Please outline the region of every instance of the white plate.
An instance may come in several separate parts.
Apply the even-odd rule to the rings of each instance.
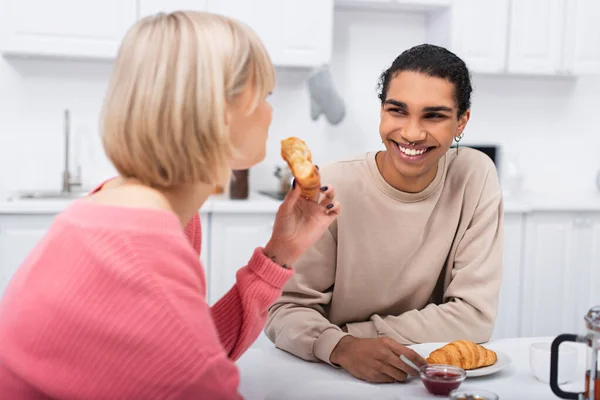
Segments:
[[[509,356],[503,352],[494,349],[490,347],[490,350],[494,350],[497,355],[497,359],[496,363],[490,366],[472,370],[466,370],[467,377],[477,377],[490,375],[500,371],[510,365],[512,362]],[[431,352],[447,344],[448,343],[425,343],[409,346],[415,351],[425,358],[427,358]],[[483,347],[487,347],[484,343]]]

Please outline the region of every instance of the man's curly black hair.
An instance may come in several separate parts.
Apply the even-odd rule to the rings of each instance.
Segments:
[[[471,94],[472,90],[470,74],[468,69],[463,60],[448,50],[439,46],[428,44],[421,44],[407,50],[402,53],[394,60],[392,64],[380,77],[378,87],[378,96],[382,104],[385,102],[390,82],[397,74],[403,71],[411,71],[426,74],[430,76],[446,79],[454,85],[454,95],[458,108],[458,117],[460,117],[471,107]]]

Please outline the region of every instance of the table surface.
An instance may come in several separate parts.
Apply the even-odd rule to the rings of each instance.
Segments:
[[[336,369],[324,363],[307,362],[270,345],[263,345],[249,349],[237,362],[241,377],[240,392],[244,398],[249,400],[300,399],[396,399],[400,400],[417,399],[438,399],[445,398],[428,394],[419,378],[413,378],[404,383],[380,384],[369,384],[353,377],[345,371]],[[505,339],[490,342],[484,346],[506,353],[511,359],[511,364],[495,374],[476,378],[466,378],[460,389],[482,389],[496,393],[500,399],[537,399],[541,400],[556,399],[548,384],[537,380],[531,372],[529,365],[529,348],[531,343],[541,341],[552,342],[553,337],[527,338]],[[584,345],[575,345],[579,348],[578,369],[577,380],[560,386],[564,390],[579,392],[583,390],[586,358],[586,349]]]

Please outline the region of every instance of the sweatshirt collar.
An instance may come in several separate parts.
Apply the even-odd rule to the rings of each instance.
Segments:
[[[439,161],[436,175],[434,179],[423,191],[416,193],[410,193],[401,191],[396,189],[386,182],[379,170],[376,161],[376,156],[379,152],[371,152],[367,154],[367,162],[370,174],[373,178],[375,183],[380,190],[389,196],[401,202],[418,202],[424,200],[436,191],[445,178],[447,162],[447,154],[441,157]]]

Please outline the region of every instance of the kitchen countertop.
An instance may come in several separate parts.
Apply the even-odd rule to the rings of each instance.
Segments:
[[[504,197],[504,212],[509,213],[524,213],[536,211],[575,212],[600,212],[600,193],[589,193],[591,194],[565,196],[561,195],[533,196]],[[223,195],[211,196],[199,211],[202,213],[276,213],[281,201],[272,198],[258,193],[252,192],[247,200],[232,200]],[[0,200],[0,214],[54,214],[60,212],[76,199],[30,199],[26,200]],[[8,195],[0,198],[8,199]]]
[[[256,193],[250,193],[249,198],[245,200],[232,200],[223,195],[215,195],[210,197],[205,203],[200,210],[201,213],[219,212],[226,213],[275,213],[278,209],[280,202],[267,196]],[[52,214],[61,212],[70,204],[77,199],[75,197],[70,199],[35,199],[13,200],[0,200],[0,214]],[[8,199],[9,196],[2,196],[1,198]]]

